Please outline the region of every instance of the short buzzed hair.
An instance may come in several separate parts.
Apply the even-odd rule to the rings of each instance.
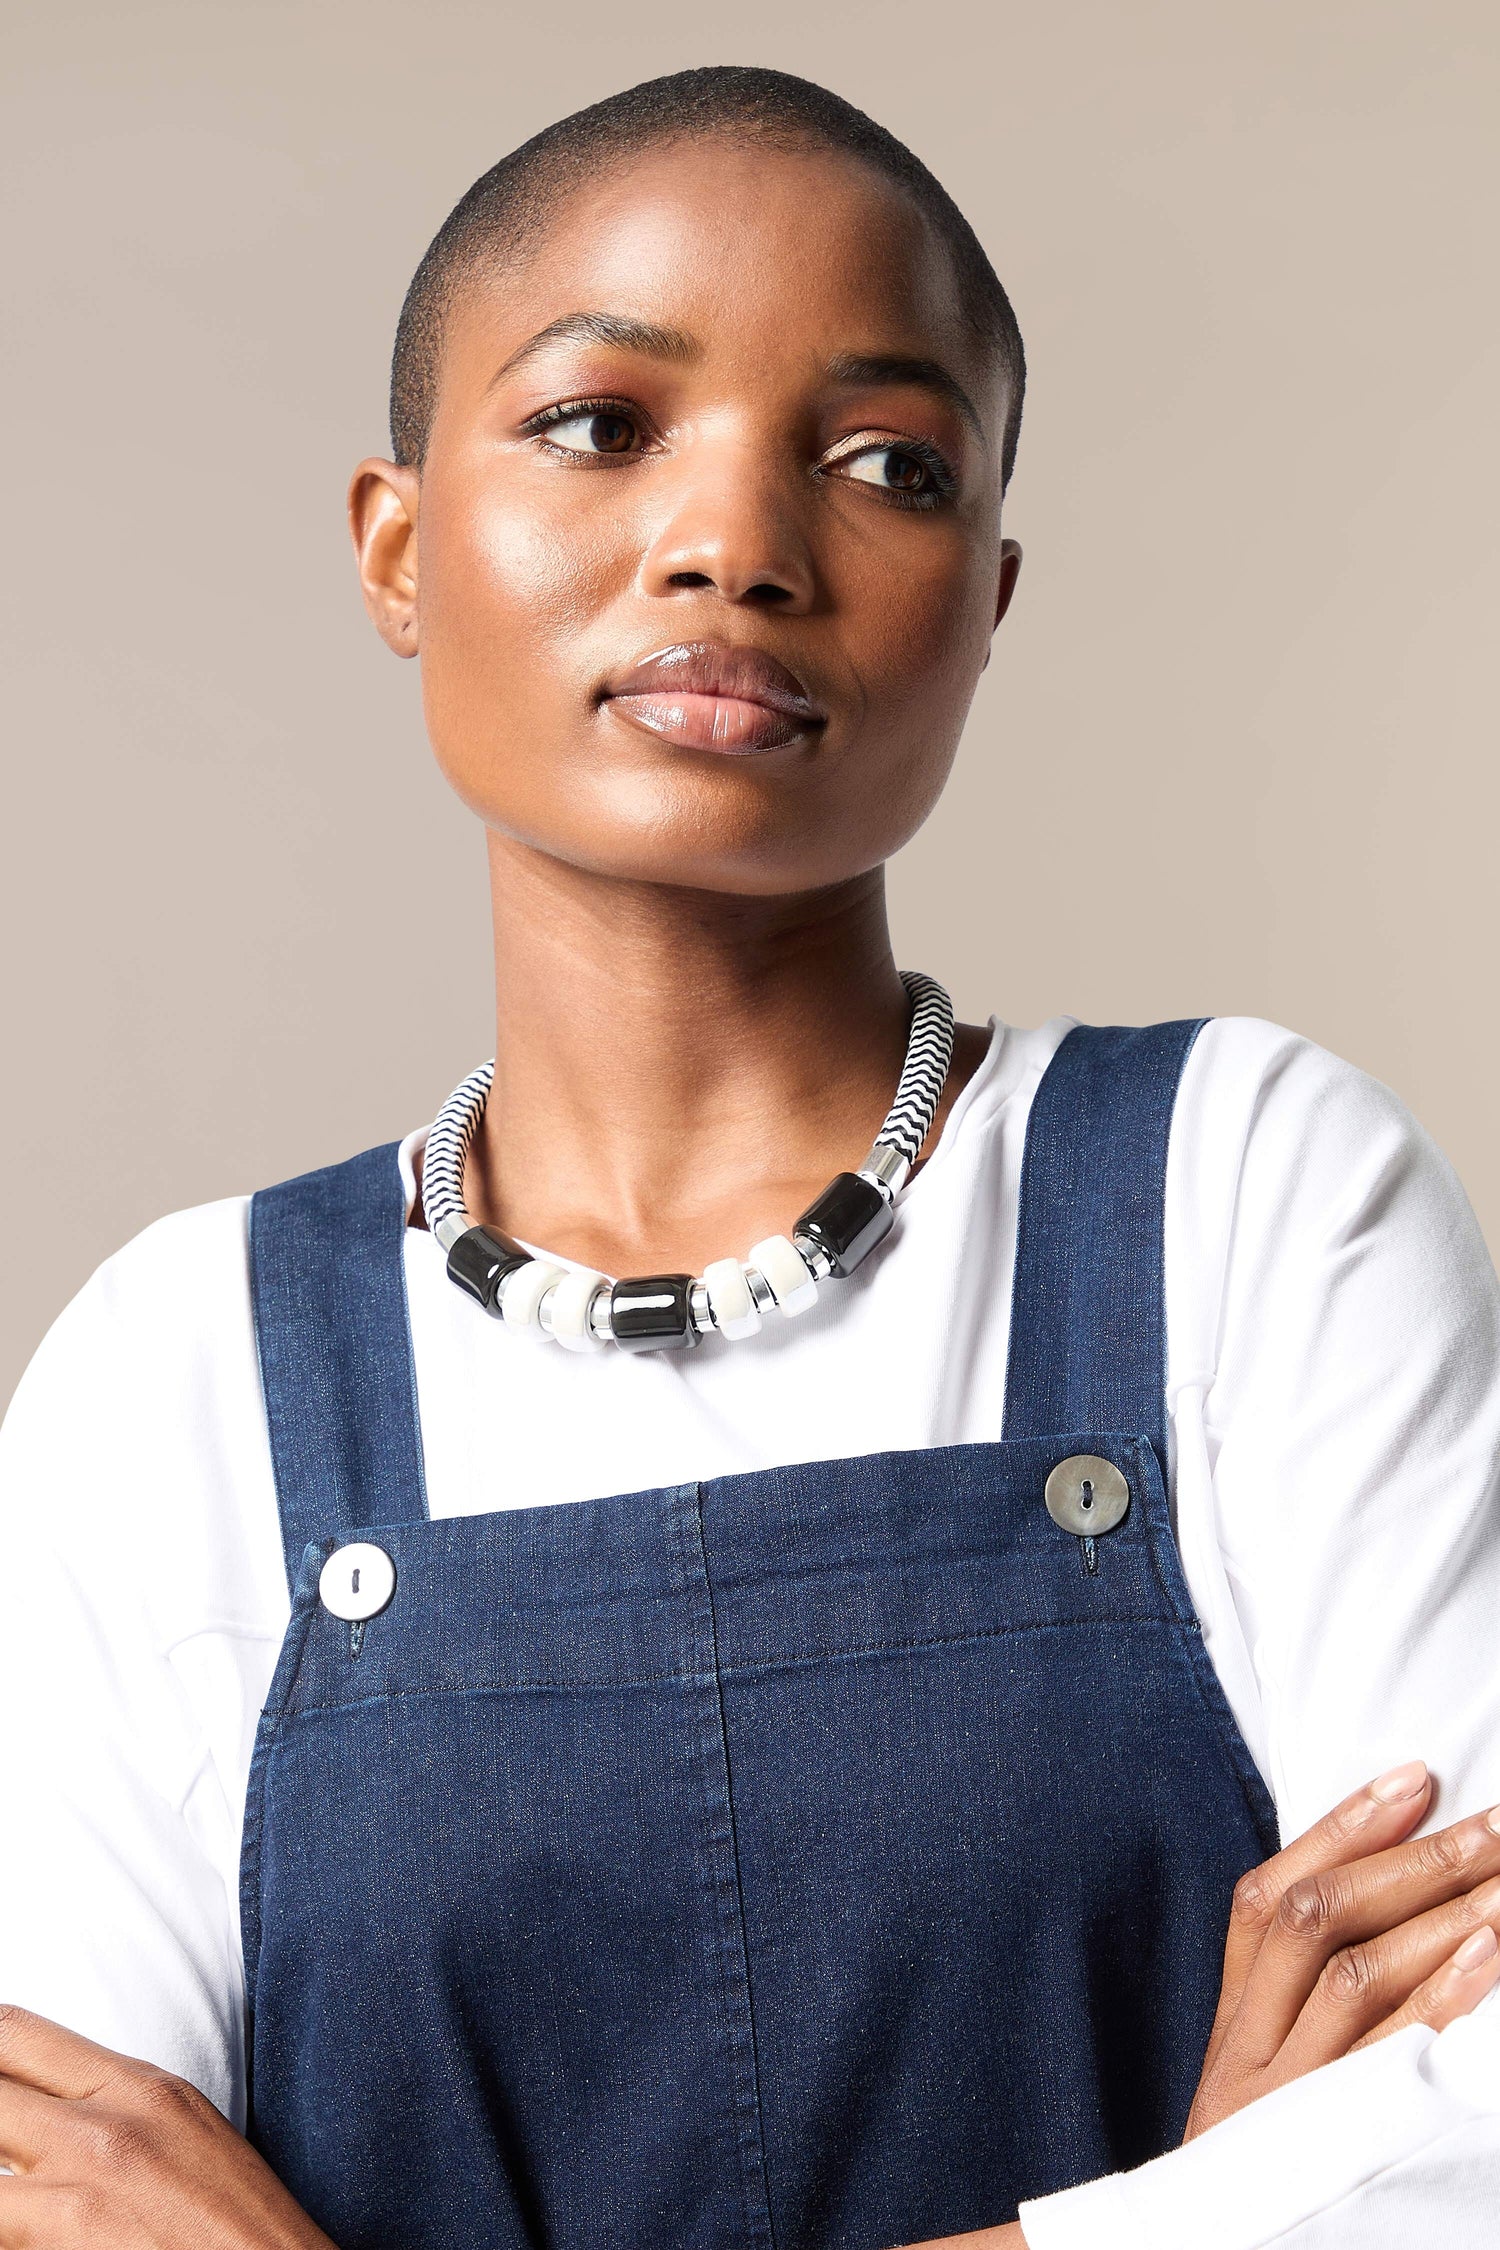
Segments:
[[[393,354],[390,411],[393,452],[398,464],[422,467],[436,408],[445,319],[449,306],[477,272],[513,256],[544,227],[559,198],[608,163],[648,147],[712,137],[788,150],[822,147],[865,162],[907,194],[931,224],[952,260],[961,307],[974,335],[999,361],[1008,397],[1001,463],[1003,489],[1015,460],[1025,382],[1025,351],[1011,303],[973,229],[936,177],[896,137],[839,96],[801,77],[763,68],[719,66],[687,70],[641,83],[555,122],[506,156],[474,183],[446,219],[419,264],[403,304]]]

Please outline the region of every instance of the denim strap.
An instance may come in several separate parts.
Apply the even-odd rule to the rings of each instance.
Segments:
[[[251,1295],[289,1586],[293,1586],[308,1542],[348,1536],[364,1525],[425,1520],[427,1508],[404,1273],[405,1199],[395,1142],[254,1194],[250,1208]]]
[[[1181,1072],[1205,1018],[1142,1028],[1076,1026],[1063,1040],[1036,1090],[1027,1130],[1018,1223],[1004,1433],[1009,1440],[1091,1430],[1148,1436],[1166,1473],[1164,1194],[1168,1137]]]

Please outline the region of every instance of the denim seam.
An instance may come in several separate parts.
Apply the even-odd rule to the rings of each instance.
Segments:
[[[716,1677],[727,1679],[800,1669],[882,1653],[978,1643],[1017,1634],[1065,1632],[1102,1623],[1124,1627],[1156,1626],[1174,1628],[1181,1622],[1174,1615],[1158,1613],[1101,1613],[979,1629],[964,1633],[876,1641],[802,1655],[773,1657],[723,1666]],[[358,1698],[303,1703],[285,1713],[288,1717],[347,1711],[396,1701],[445,1696],[477,1700],[532,1693],[607,1693],[618,1689],[660,1685],[711,1686],[716,1675],[700,1672],[677,1672],[623,1677],[616,1680],[575,1680],[531,1679],[481,1686],[447,1686],[395,1688]]]
[[[242,1819],[240,1866],[241,1951],[245,1988],[244,2042],[247,2112],[253,2100],[254,2004],[263,1917],[261,1897],[261,1856],[271,1761],[281,1726],[292,1711],[291,1701],[309,1643],[314,1604],[310,1600],[304,1611],[285,1689],[278,1705],[264,1707],[258,1723]],[[298,1627],[295,1611],[287,1631],[287,1641]]]
[[[724,1776],[735,1905],[736,1975],[743,1991],[750,2077],[749,2128],[752,2161],[759,2192],[759,2209],[752,2209],[748,2181],[741,2177],[747,2229],[752,2238],[759,2236],[775,2250],[775,2228],[770,2199],[754,1995],[750,1969],[743,1886],[723,1685],[725,1674],[720,1658],[717,1612],[703,1531],[700,1488],[699,1504],[694,1519],[713,1659],[714,1704]]]
[[[1263,1841],[1270,1836],[1272,1853],[1282,1845],[1275,1803],[1252,1757],[1208,1655],[1201,1625],[1182,1577],[1177,1549],[1169,1528],[1163,1533],[1147,1511],[1147,1542],[1152,1568],[1175,1629],[1172,1637],[1216,1745],[1243,1796],[1255,1826]],[[1163,1537],[1170,1541],[1173,1568],[1169,1569],[1157,1542]],[[1205,1667],[1210,1672],[1211,1684],[1203,1678]]]

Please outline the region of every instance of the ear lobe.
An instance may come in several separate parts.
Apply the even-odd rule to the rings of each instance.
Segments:
[[[1022,560],[1022,550],[1019,542],[1006,537],[1002,542],[995,624],[997,630],[1008,611],[1018,578]]]
[[[417,655],[419,643],[417,522],[420,487],[418,471],[373,456],[357,465],[349,486],[347,509],[366,609],[387,647],[403,658]]]

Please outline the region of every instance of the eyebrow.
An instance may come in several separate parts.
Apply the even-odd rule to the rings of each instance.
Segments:
[[[933,391],[956,409],[982,440],[985,434],[979,412],[965,388],[951,372],[936,360],[897,354],[840,355],[830,363],[827,372],[833,381],[852,387],[867,388],[913,386]]]
[[[602,344],[656,358],[682,362],[698,357],[701,347],[685,332],[627,316],[598,311],[579,311],[561,316],[548,324],[519,347],[492,377],[488,388],[555,343],[576,342]]]
[[[600,344],[682,364],[701,356],[701,345],[686,332],[632,317],[590,309],[559,316],[523,343],[493,374],[488,389],[554,344],[572,342]],[[848,387],[875,388],[919,387],[931,391],[954,407],[982,440],[985,434],[980,414],[966,390],[951,371],[935,360],[904,354],[840,354],[829,363],[826,372],[831,381]]]

